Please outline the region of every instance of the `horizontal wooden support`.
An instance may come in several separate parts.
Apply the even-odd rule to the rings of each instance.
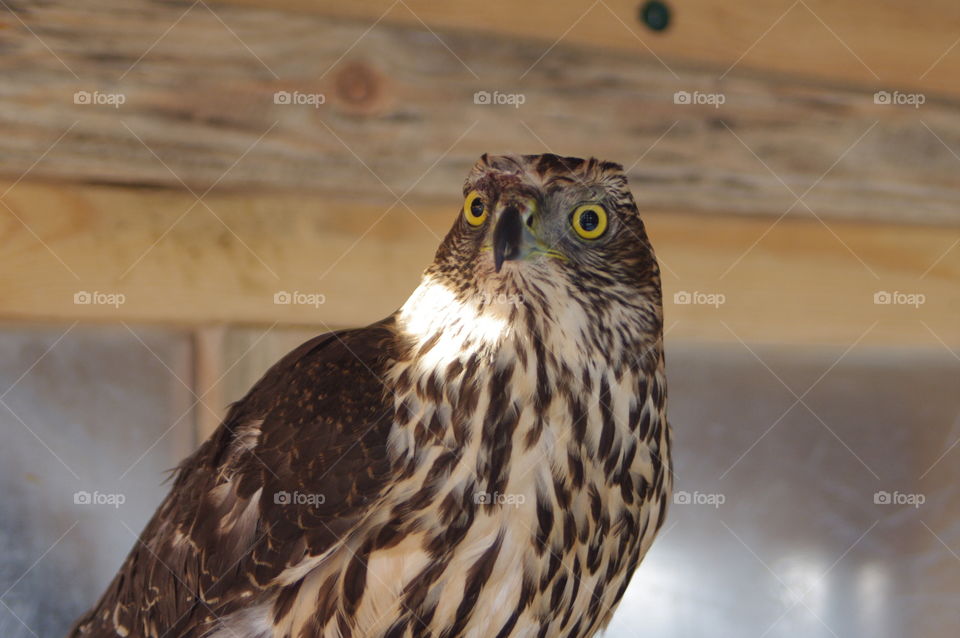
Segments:
[[[387,315],[406,299],[458,211],[459,194],[454,186],[446,199],[391,206],[390,199],[368,202],[304,194],[275,195],[211,194],[200,204],[187,194],[103,186],[63,186],[24,181],[12,188],[0,208],[0,318],[7,320],[74,320],[168,322],[195,325],[217,324],[302,325],[321,331],[331,327],[363,325]],[[960,347],[960,248],[957,231],[931,227],[819,221],[796,210],[780,220],[653,211],[643,214],[663,267],[666,321],[670,339],[848,345],[857,341],[892,346]]]
[[[659,57],[680,76],[687,74],[682,62],[716,69],[716,76],[733,67],[800,76],[836,84],[852,84],[875,90],[913,87],[922,90],[960,95],[960,50],[957,46],[960,5],[948,0],[931,0],[920,6],[905,3],[862,0],[784,0],[780,2],[750,2],[746,0],[666,0],[671,16],[667,30],[653,31],[640,18],[644,0],[615,0],[568,2],[529,0],[519,4],[511,0],[493,0],[467,4],[436,0],[356,0],[349,2],[306,0],[217,0],[216,5],[233,4],[255,7],[284,8],[317,14],[355,18],[370,24],[377,20],[423,28],[475,31],[537,43],[536,56],[556,42],[629,51],[646,58]],[[447,43],[459,52],[460,37],[452,37]]]
[[[426,21],[440,24],[435,37],[416,19],[397,26],[385,20],[368,30],[380,6],[369,2],[338,4],[351,19],[233,5],[212,5],[122,0],[97,0],[80,4],[54,0],[36,5],[19,5],[0,18],[4,88],[0,95],[0,175],[181,189],[184,183],[199,194],[215,186],[218,192],[263,190],[336,195],[345,200],[410,194],[422,199],[447,197],[481,152],[554,152],[616,160],[627,166],[640,203],[649,209],[719,214],[742,213],[775,218],[790,209],[827,218],[960,225],[960,103],[930,95],[921,107],[874,103],[873,91],[801,84],[780,74],[747,74],[739,66],[720,80],[717,67],[669,65],[630,52],[585,48],[566,38],[541,57],[549,45],[514,33],[482,33],[459,29],[517,21],[529,36],[534,24],[548,40],[576,17],[566,4],[533,2],[507,14],[503,2],[475,7],[476,19],[440,20],[459,11],[447,3],[409,4]],[[677,34],[692,20],[700,20],[699,34],[713,33],[703,46],[731,37],[730,27],[749,8],[759,13],[734,32],[739,43],[768,19],[770,9],[737,2],[728,12],[695,3],[678,9]],[[603,35],[637,41],[607,10],[608,5],[629,23],[626,3],[599,3],[577,27],[592,24],[593,44]],[[835,69],[849,54],[840,55],[806,38],[803,54]],[[882,49],[913,54],[912,39]],[[809,15],[807,6],[829,10],[824,3],[800,4],[790,14]],[[786,46],[784,37],[773,30],[763,43]],[[911,16],[928,25],[928,10],[911,9]],[[398,3],[389,15],[410,12]],[[875,8],[888,19],[893,6]]]

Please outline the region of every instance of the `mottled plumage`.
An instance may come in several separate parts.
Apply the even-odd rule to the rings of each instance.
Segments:
[[[99,603],[73,628],[72,637],[229,638],[398,637],[588,637],[607,622],[664,518],[671,484],[659,269],[621,168],[610,162],[534,155],[482,157],[465,181],[466,203],[415,292],[395,314],[369,327],[317,336],[283,358],[230,410],[222,426],[179,469],[172,489]]]

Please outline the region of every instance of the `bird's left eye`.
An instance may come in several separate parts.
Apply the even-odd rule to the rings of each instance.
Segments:
[[[579,236],[585,239],[596,239],[603,235],[607,227],[607,214],[604,208],[598,204],[588,204],[577,207],[574,211],[571,217],[571,224],[573,228]]]
[[[468,223],[473,226],[479,226],[486,220],[488,213],[484,202],[479,193],[475,191],[471,191],[468,195],[464,203],[463,210],[464,215]]]

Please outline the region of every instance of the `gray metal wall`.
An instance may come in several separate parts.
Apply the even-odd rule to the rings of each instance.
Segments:
[[[137,328],[135,335],[123,327],[54,326],[48,329],[4,328],[0,333],[0,584],[0,638],[60,637],[75,617],[97,598],[135,541],[137,535],[165,493],[165,471],[190,449],[193,439],[189,392],[178,378],[190,384],[190,343],[186,334]],[[74,503],[77,492],[124,496],[122,506]]]
[[[960,614],[960,516],[956,515],[960,489],[960,446],[950,449],[960,438],[960,361],[944,351],[882,353],[856,348],[844,357],[842,350],[779,352],[737,346],[711,349],[680,347],[669,349],[670,417],[673,424],[677,493],[689,492],[691,504],[674,503],[662,534],[637,573],[610,629],[609,636],[701,637],[914,638],[957,636]],[[882,503],[885,492],[895,501],[926,500],[919,507]]]
[[[881,352],[860,348],[793,351],[676,345],[669,348],[670,414],[674,429],[677,497],[659,540],[640,569],[608,631],[610,637],[929,637],[954,636],[960,619],[960,518],[955,512],[960,493],[960,418],[960,362],[944,350]],[[192,446],[189,337],[179,332],[120,327],[82,327],[53,326],[43,329],[6,327],[0,334],[0,553],[0,637],[60,636],[72,620],[99,595],[165,491],[164,475]],[[125,496],[122,506],[75,504],[77,491]],[[877,493],[891,493],[891,500],[925,500],[921,505],[875,503]],[[267,362],[256,364],[236,368],[253,378]],[[228,388],[246,387],[253,379],[227,378]]]

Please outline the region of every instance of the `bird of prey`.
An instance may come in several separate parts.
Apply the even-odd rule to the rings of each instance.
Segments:
[[[219,638],[588,637],[606,625],[665,517],[671,487],[670,434],[667,422],[659,267],[621,167],[613,162],[544,155],[482,156],[465,179],[463,206],[418,286],[398,311],[369,327],[327,333],[306,342],[275,364],[229,412],[216,432],[179,467],[171,490],[99,602],[72,628],[72,638]]]

